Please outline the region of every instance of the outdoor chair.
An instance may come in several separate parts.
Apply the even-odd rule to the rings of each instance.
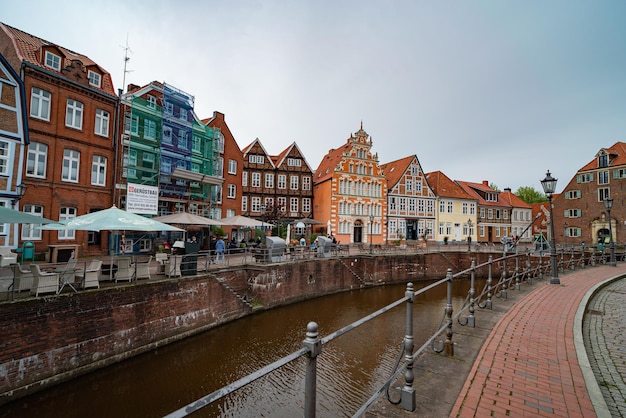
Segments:
[[[155,253],[155,258],[157,262],[157,273],[164,273],[165,271],[165,265],[167,261],[168,257],[168,255],[164,253]]]
[[[76,270],[77,260],[74,258],[70,258],[67,262],[65,266],[58,268],[55,270],[59,275],[61,286],[61,291],[67,284],[75,290],[72,284],[74,283]]]
[[[136,277],[136,279],[145,279],[143,278],[149,279],[151,278],[150,273],[150,265],[152,260],[152,256],[151,255],[147,262],[138,262],[134,263],[131,267],[135,271]]]
[[[90,264],[83,268],[77,269],[76,274],[76,278],[78,283],[80,283],[83,289],[90,288],[99,288],[99,279],[101,272],[102,264],[102,260],[91,260]]]
[[[182,255],[171,255],[165,265],[165,273],[167,277],[177,277],[181,276],[181,267]]]
[[[17,263],[17,259],[18,259],[17,253],[13,253],[8,247],[0,247],[0,267],[4,267],[13,264]]]
[[[117,270],[115,274],[115,282],[122,281],[132,281],[133,277],[134,269],[132,265],[132,260],[128,257],[120,257],[117,262]]]
[[[59,273],[53,272],[42,272],[38,264],[31,264],[30,269],[33,275],[33,285],[30,292],[37,297],[42,293],[58,293],[59,289],[59,284],[60,280]]]
[[[14,267],[15,282],[14,283],[14,291],[20,292],[24,290],[30,290],[33,286],[33,274],[28,266],[24,266],[19,264],[15,264]]]

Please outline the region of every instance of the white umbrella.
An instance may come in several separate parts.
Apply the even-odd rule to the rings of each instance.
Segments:
[[[151,219],[153,220],[169,224],[186,225],[205,226],[215,225],[219,226],[224,224],[221,221],[200,216],[196,215],[186,212],[179,212],[168,215],[166,215],[153,218]]]
[[[18,211],[4,206],[0,206],[0,223],[11,224],[41,224],[54,223],[55,221],[29,214],[29,213]]]
[[[219,219],[223,225],[233,226],[237,226],[253,228],[270,227],[270,229],[273,225],[269,223],[264,222],[251,218],[246,217],[241,215],[238,215],[227,218]]]
[[[39,229],[60,230],[76,230],[99,231],[107,230],[114,231],[144,231],[148,232],[163,231],[184,231],[184,230],[149,218],[119,209],[114,204],[111,208],[87,214],[59,222],[59,223],[48,226],[43,226]]]

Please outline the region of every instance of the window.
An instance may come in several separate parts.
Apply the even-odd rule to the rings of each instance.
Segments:
[[[58,72],[61,68],[61,57],[49,51],[45,51],[45,66],[52,68]]]
[[[188,118],[188,113],[186,109],[182,109],[181,107],[180,112],[180,119],[186,121]]]
[[[50,113],[51,95],[49,92],[42,90],[38,88],[33,88],[31,95],[31,103],[30,116],[36,118],[48,121],[50,120]]]
[[[264,156],[260,155],[252,154],[248,156],[249,162],[250,163],[263,164],[264,162]]]
[[[286,175],[279,174],[278,177],[278,189],[286,189]]]
[[[302,201],[302,212],[305,213],[310,213],[311,211],[311,199],[309,198],[303,198]]]
[[[579,190],[571,190],[566,192],[565,197],[567,199],[577,199],[581,198],[581,191]]]
[[[480,213],[479,217],[482,219],[486,218],[485,217],[485,208],[480,208]]]
[[[406,192],[412,192],[413,190],[413,181],[411,180],[407,180],[406,183]]]
[[[46,178],[46,161],[48,154],[48,146],[44,144],[37,142],[31,142],[28,146],[28,156],[26,160],[26,176],[33,177]]]
[[[156,109],[156,105],[157,101],[156,97],[151,95],[147,95],[147,106],[152,109]]]
[[[470,215],[474,215],[475,214],[475,210],[476,208],[475,203],[471,203],[470,206]]]
[[[5,141],[0,141],[0,174],[4,175],[8,175],[9,169],[9,143]]]
[[[287,165],[290,166],[301,167],[302,160],[297,158],[288,158],[287,161]]]
[[[297,176],[290,176],[290,190],[298,190],[299,177]]]
[[[298,198],[290,198],[290,212],[293,213],[297,213],[298,211]]]
[[[164,112],[169,115],[172,115],[173,113],[174,108],[172,103],[170,102],[165,102],[164,107]]]
[[[77,129],[82,129],[82,122],[83,104],[79,102],[72,99],[67,99],[66,116],[66,126]]]
[[[493,219],[493,209],[488,209],[488,219]]]
[[[421,180],[415,180],[415,191],[418,193],[422,193],[422,184]]]
[[[303,176],[302,179],[302,190],[307,190],[305,191],[311,190],[311,177],[307,176]]]
[[[604,184],[608,184],[609,182],[609,172],[607,171],[600,171],[602,172],[598,172],[598,184],[602,185]]]
[[[447,212],[449,213],[453,213],[453,203],[452,201],[448,201],[447,204]]]
[[[88,72],[88,76],[89,84],[95,87],[101,88],[101,75],[93,71],[89,70]]]
[[[93,155],[92,169],[91,182],[92,185],[105,186],[106,184],[106,168],[107,160],[104,156],[99,156]]]
[[[462,204],[462,214],[464,215],[468,214],[468,203],[464,202]]]
[[[97,109],[95,119],[95,134],[98,135],[108,137],[109,133],[109,122],[110,116],[109,112],[105,111],[101,109]]]
[[[252,212],[260,212],[261,201],[260,197],[252,197],[251,200],[251,208]]]
[[[79,168],[80,154],[78,151],[65,149],[64,154],[62,170],[62,180],[70,182],[78,182],[78,172]]]
[[[242,203],[241,210],[244,214],[245,213],[248,211],[248,198],[244,196],[243,198],[242,196]]]
[[[232,184],[228,184],[227,197],[228,198],[232,199],[236,198],[236,185]]]
[[[60,212],[59,221],[69,220],[76,217],[76,208],[70,207],[61,207]],[[58,235],[58,239],[75,239],[75,230],[59,230]]]
[[[601,155],[599,155],[598,160],[598,167],[601,168],[608,167],[609,164],[608,155],[604,153]]]
[[[599,187],[598,192],[599,201],[603,201],[609,198],[610,198],[610,189],[608,188],[600,188]]]
[[[439,203],[439,211],[440,213],[444,213],[445,211],[445,202],[444,200],[440,200]]]
[[[229,159],[228,162],[228,173],[233,175],[237,173],[237,161],[235,160]]]
[[[261,174],[258,172],[253,172],[252,175],[252,181],[251,186],[257,188],[261,186]]]
[[[577,183],[585,183],[592,182],[594,178],[593,173],[588,173],[584,174],[581,174],[577,175]]]
[[[168,126],[163,126],[162,141],[162,143],[167,144],[172,144],[172,128]]]
[[[248,185],[248,172],[244,171],[242,173],[242,185],[243,187],[247,187]]]
[[[567,209],[569,210],[565,210],[564,217],[574,218],[581,217],[582,213],[583,212],[579,209]]]
[[[274,187],[274,174],[270,173],[266,173],[265,176],[265,186],[263,187],[273,189]]]
[[[144,121],[144,132],[143,134],[145,139],[154,140],[156,139],[156,122],[152,120],[147,119],[145,120]]]
[[[37,227],[41,226],[37,224],[22,224],[22,239],[37,240],[41,240],[42,231]],[[34,216],[43,217],[43,206],[33,205],[25,205],[23,211],[24,212]]]

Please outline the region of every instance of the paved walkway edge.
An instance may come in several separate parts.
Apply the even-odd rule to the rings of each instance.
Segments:
[[[611,414],[609,410],[589,361],[585,347],[582,330],[583,324],[583,319],[588,307],[590,301],[596,293],[597,293],[604,287],[616,281],[625,277],[622,273],[605,280],[593,286],[584,296],[575,314],[573,335],[577,358],[583,375],[589,396],[598,418],[611,418]]]

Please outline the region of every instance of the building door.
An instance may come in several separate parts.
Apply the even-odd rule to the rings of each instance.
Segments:
[[[363,233],[362,228],[363,230],[363,225],[361,221],[357,220],[354,225],[353,237],[353,241],[354,243],[358,243],[362,242],[363,237]]]

